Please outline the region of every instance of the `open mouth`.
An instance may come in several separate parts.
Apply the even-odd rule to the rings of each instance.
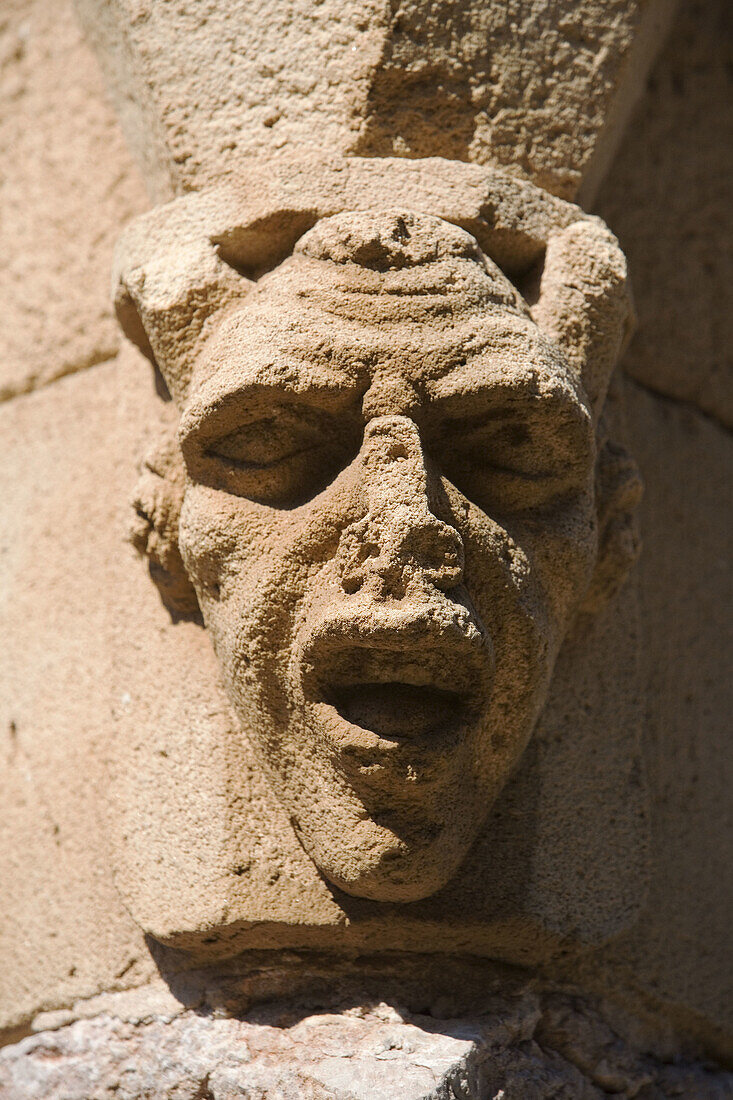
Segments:
[[[375,628],[373,623],[366,629],[320,631],[303,653],[302,682],[306,703],[311,707],[320,728],[336,752],[362,768],[386,763],[389,758],[396,764],[423,766],[458,745],[479,720],[486,706],[492,677],[492,649],[478,631],[437,631],[423,622],[406,629]]]
[[[335,685],[330,692],[332,706],[347,723],[375,733],[384,740],[395,741],[439,736],[467,718],[467,700],[458,693],[427,685],[418,685],[396,681]]]

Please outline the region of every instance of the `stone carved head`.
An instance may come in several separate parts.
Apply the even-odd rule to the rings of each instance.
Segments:
[[[636,551],[630,523],[639,487],[626,459],[604,439],[601,409],[629,317],[623,255],[603,224],[579,215],[551,236],[526,299],[468,231],[435,214],[380,206],[324,216],[298,237],[290,255],[254,282],[222,261],[222,247],[203,252],[187,245],[164,264],[121,261],[119,312],[129,332],[154,357],[180,410],[178,438],[158,448],[141,482],[135,538],[171,607],[199,609],[216,651],[230,700],[303,846],[328,880],[348,893],[378,900],[411,901],[438,891],[457,870],[531,737],[564,635],[579,613],[593,610],[621,579]]]

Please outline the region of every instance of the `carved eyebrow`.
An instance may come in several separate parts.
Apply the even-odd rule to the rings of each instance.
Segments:
[[[500,323],[488,323],[478,339],[467,343],[465,356],[443,375],[427,382],[426,387],[430,402],[434,409],[455,417],[475,415],[478,408],[484,417],[489,417],[495,408],[497,417],[504,410],[503,416],[518,415],[517,410],[550,416],[560,414],[583,422],[589,418],[586,398],[577,380],[556,348],[539,334],[531,321],[502,317]]]
[[[522,420],[529,415],[534,419],[571,420],[581,427],[590,424],[590,412],[574,388],[563,380],[526,376],[520,379],[484,379],[473,385],[467,385],[465,373],[460,381],[456,371],[453,385],[430,386],[429,419],[449,422],[454,430],[470,430],[492,421]]]
[[[197,440],[203,445],[257,419],[272,417],[279,408],[303,405],[326,416],[337,417],[359,407],[361,387],[353,384],[336,385],[332,380],[316,379],[309,371],[310,377],[298,385],[295,378],[278,378],[267,381],[252,381],[229,388],[220,385],[205,387],[191,397],[181,417],[179,432],[181,443]]]

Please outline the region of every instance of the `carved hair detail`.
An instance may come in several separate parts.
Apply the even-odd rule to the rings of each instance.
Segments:
[[[252,276],[272,269],[294,250],[305,233],[318,225],[307,248],[326,247],[332,260],[350,255],[352,262],[363,263],[376,244],[364,240],[358,247],[343,238],[337,245],[323,220],[352,211],[374,211],[376,195],[382,210],[424,213],[465,230],[477,247],[520,286],[545,258],[533,313],[539,325],[560,343],[587,390],[597,416],[602,404],[611,371],[633,321],[624,257],[616,239],[599,219],[501,171],[433,159],[424,163],[382,157],[378,161],[361,160],[298,165],[280,169],[280,178],[248,176],[246,182],[184,197],[141,217],[122,234],[114,257],[113,292],[117,314],[124,331],[159,367],[178,406],[185,402],[195,362],[208,334],[211,319],[252,290]],[[432,256],[424,252],[409,262],[428,263]]]

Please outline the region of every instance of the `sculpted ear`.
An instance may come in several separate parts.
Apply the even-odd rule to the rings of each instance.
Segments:
[[[549,237],[537,300],[532,309],[533,317],[541,329],[562,348],[570,364],[581,381],[590,401],[596,423],[600,417],[614,366],[633,329],[633,314],[625,257],[612,233],[598,219],[590,218],[575,223]]]
[[[162,600],[172,615],[184,617],[198,616],[199,609],[195,591],[186,573],[178,545],[178,525],[185,485],[185,474],[182,457],[175,435],[171,434],[156,446],[146,457],[143,463],[133,502],[134,516],[130,524],[129,536],[131,542],[140,554],[148,559],[150,575],[158,587]]]

